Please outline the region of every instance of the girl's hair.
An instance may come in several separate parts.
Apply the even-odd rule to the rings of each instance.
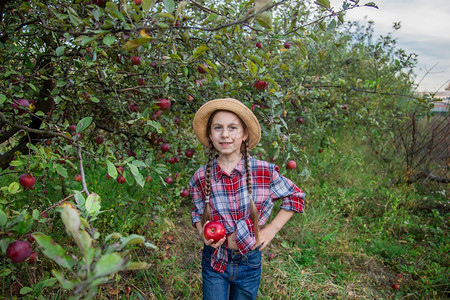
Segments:
[[[255,234],[257,241],[259,238],[259,225],[258,227],[259,220],[257,208],[253,200],[252,195],[251,169],[249,162],[249,156],[248,149],[249,143],[247,138],[244,142],[241,148],[245,159],[246,173],[246,177],[247,189],[250,200],[250,219],[253,221]],[[211,184],[212,162],[215,153],[215,149],[211,140],[210,139],[209,144],[208,162],[206,167],[205,182],[205,191],[207,199],[209,199],[211,194]],[[201,220],[202,226],[211,219],[211,208],[208,202],[205,205]],[[210,117],[207,124],[207,134],[209,137],[212,120],[215,115],[218,111],[215,111]],[[241,123],[243,125],[245,132],[247,129],[245,123],[239,118]]]

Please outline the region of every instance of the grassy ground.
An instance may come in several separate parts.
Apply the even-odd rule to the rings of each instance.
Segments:
[[[263,253],[263,275],[258,299],[446,299],[450,296],[449,249],[448,227],[449,223],[448,192],[443,185],[407,185],[394,180],[393,174],[401,174],[401,169],[385,162],[361,141],[345,135],[334,146],[312,156],[308,165],[311,171],[309,178],[301,177],[295,172],[281,171],[307,192],[305,214],[296,214],[287,224]],[[98,232],[117,232],[142,234],[159,247],[155,250],[137,248],[132,251],[134,259],[150,262],[152,266],[148,270],[119,274],[100,290],[98,299],[201,299],[201,275],[200,258],[202,245],[189,220],[190,200],[170,200],[157,182],[143,190],[124,185],[115,188],[99,174],[95,166],[87,167],[92,189],[102,196],[102,207],[106,212],[97,223]],[[40,265],[30,268],[9,287],[8,278],[3,278],[3,286],[10,289],[5,295],[18,295],[21,286],[32,286],[28,281],[36,282],[54,266],[42,261]],[[65,238],[58,215],[50,215],[50,221],[42,229],[58,241]],[[53,292],[46,291],[52,298],[63,299],[61,291],[56,288]],[[392,288],[393,284],[399,284],[398,290]],[[56,194],[56,190],[48,193]]]

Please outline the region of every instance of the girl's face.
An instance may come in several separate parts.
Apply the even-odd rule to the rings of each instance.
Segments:
[[[221,155],[232,156],[234,155],[239,156],[241,152],[241,146],[242,142],[248,138],[248,134],[244,128],[242,122],[237,115],[231,112],[225,111],[218,111],[213,117],[211,121],[210,135],[209,136],[215,148],[219,153]]]

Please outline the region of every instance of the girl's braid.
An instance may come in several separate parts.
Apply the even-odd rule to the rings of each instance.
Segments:
[[[258,242],[259,236],[259,220],[258,211],[256,206],[253,200],[252,193],[251,170],[249,160],[249,156],[248,151],[249,143],[247,138],[244,143],[244,149],[243,153],[245,158],[246,172],[247,187],[248,193],[250,200],[250,218],[252,221],[254,225],[254,227],[256,239]]]
[[[212,167],[212,163],[214,152],[214,147],[212,141],[208,142],[210,143],[208,158],[208,162],[206,167],[205,178],[205,190],[206,198],[208,201],[206,201],[201,221],[202,226],[208,221],[211,219],[211,212],[209,200],[210,199],[211,191],[211,179]]]

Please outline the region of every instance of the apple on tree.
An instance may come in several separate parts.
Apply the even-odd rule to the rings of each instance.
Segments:
[[[255,82],[254,86],[257,90],[262,91],[267,87],[268,83],[265,81],[259,80]]]
[[[19,184],[25,189],[30,189],[34,186],[35,182],[36,181],[34,176],[28,173],[29,174],[23,174],[19,176]]]
[[[132,66],[133,65],[140,65],[141,63],[141,59],[137,56],[133,56],[131,59]]]
[[[170,149],[170,145],[167,143],[163,143],[160,148],[163,153],[168,152]]]
[[[187,151],[186,149],[185,155],[186,157],[191,158],[192,158],[194,154],[194,150],[190,149],[188,149]]]
[[[189,197],[189,191],[187,189],[183,189],[185,190],[182,190],[180,194],[181,196],[181,197],[185,198]]]
[[[168,184],[172,184],[173,182],[173,178],[169,176],[170,177],[167,177],[163,180]]]
[[[225,237],[226,233],[225,227],[219,222],[217,221],[211,221],[207,223],[206,224],[204,228],[204,235],[207,240],[211,240],[211,239],[216,243],[224,237]]]
[[[291,160],[287,162],[286,167],[288,169],[295,169],[296,167],[296,162],[293,160]]]
[[[120,185],[121,184],[125,183],[126,179],[122,174],[119,174],[117,177],[117,181]]]
[[[165,98],[162,98],[158,100],[157,106],[162,110],[168,110],[170,108],[171,104],[170,100]]]
[[[24,241],[18,240],[10,244],[7,249],[6,252],[7,257],[14,263],[19,263],[24,261],[31,256],[32,249],[31,245],[28,241]]]
[[[31,107],[30,106],[30,102],[27,100],[23,98],[21,99],[15,100],[11,105],[13,108],[18,110],[18,114],[21,115],[26,113],[27,111],[25,109]],[[26,108],[24,109],[22,108]]]

